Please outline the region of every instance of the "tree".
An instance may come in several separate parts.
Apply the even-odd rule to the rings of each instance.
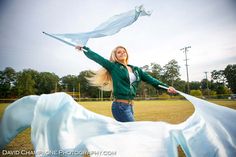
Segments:
[[[211,85],[211,82],[210,81],[206,79],[202,79],[201,84],[201,89],[206,90],[207,90],[208,87],[210,90]]]
[[[178,64],[176,60],[171,60],[162,68],[159,64],[152,62],[149,67],[149,65],[144,65],[146,66],[141,67],[141,69],[149,74],[155,78],[167,84],[174,86],[174,82],[176,82],[176,87],[177,85],[178,89],[182,89],[179,85],[178,87],[180,80],[180,75],[179,70],[180,66]],[[137,95],[141,96],[155,96],[158,94],[162,94],[160,93],[162,92],[158,93],[158,91],[152,86],[146,83],[143,83],[142,81],[141,86],[138,87],[137,91]],[[181,85],[183,85],[183,82],[181,82]]]
[[[186,81],[180,80],[182,79],[177,79],[175,82],[175,87],[174,85],[175,89],[176,89],[183,92],[187,92],[186,88],[187,90],[187,85]]]
[[[52,92],[56,92],[58,87],[59,77],[53,73],[45,72],[40,72],[37,81],[36,85],[37,83],[37,94],[48,94]]]
[[[146,66],[141,67],[142,70],[146,72],[149,72],[150,70],[149,65],[144,65]]]
[[[227,66],[224,71],[224,74],[227,80],[228,85],[234,94],[235,92],[236,94],[236,64],[232,64],[234,65],[227,65]]]
[[[60,83],[64,91],[69,92],[81,92],[80,95],[82,97],[90,97],[97,98],[99,96],[99,92],[100,92],[98,88],[90,85],[86,77],[90,77],[92,73],[91,71],[85,70],[87,71],[83,71],[77,76],[73,75],[69,75],[65,76],[60,79]],[[108,97],[111,95],[109,94],[105,94],[108,92],[104,92],[104,97]]]
[[[211,77],[214,82],[219,83],[223,83],[224,85],[226,78],[225,77],[224,70],[220,70],[216,71],[218,70],[213,70],[211,73]]]
[[[101,91],[98,87],[92,86],[90,84],[86,78],[89,77],[91,77],[93,73],[94,72],[90,71],[86,70],[88,71],[83,71],[79,74],[78,79],[79,77],[81,96],[84,97],[89,97],[96,98],[100,97],[100,96],[103,92],[103,97],[105,98],[109,98],[111,96],[111,92],[109,91]]]
[[[201,88],[201,82],[195,81],[193,81],[189,83],[190,89],[193,90],[197,90]]]
[[[36,94],[36,90],[37,91],[35,87],[36,81],[33,79],[36,79],[36,76],[38,72],[30,69],[26,70],[23,70],[23,72],[18,72],[17,75],[17,80],[15,84],[18,95],[19,96],[24,96],[29,95]]]
[[[73,75],[68,75],[63,77],[59,80],[61,80],[61,84],[64,91],[69,92],[76,91],[80,90],[78,88],[79,80],[77,76]]]
[[[180,67],[181,66],[179,66],[177,61],[173,59],[174,60],[169,61],[163,68],[164,72],[164,75],[163,75],[166,81],[164,81],[172,86],[174,86],[174,80],[175,82],[178,78],[179,80],[180,75],[179,71]]]
[[[209,96],[210,94],[210,90],[212,86],[210,81],[206,79],[202,79],[201,84],[202,94],[205,95]]]
[[[138,86],[137,91],[137,96],[148,97],[152,96],[156,96],[158,93],[157,89],[151,85],[144,82],[140,82],[142,83]],[[147,65],[146,65],[142,67],[141,68],[141,69],[153,77],[161,81],[162,81],[161,73],[162,69],[160,65],[156,63],[155,64],[154,62],[149,65],[151,66]]]
[[[0,97],[4,98],[9,97],[12,95],[12,91],[14,84],[16,80],[16,73],[14,69],[10,67],[5,68],[3,71],[0,71]]]
[[[158,64],[153,62],[152,64],[151,62],[150,69],[153,77],[154,77],[160,80],[161,79],[161,75],[163,70],[161,66]]]

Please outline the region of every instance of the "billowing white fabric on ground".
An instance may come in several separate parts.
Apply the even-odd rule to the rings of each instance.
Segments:
[[[236,111],[232,109],[217,105],[180,92],[187,99],[194,105],[195,111],[192,116],[188,118],[185,122],[176,125],[163,122],[155,122],[141,121],[125,123],[118,122],[112,118],[97,114],[86,109],[74,101],[72,97],[64,93],[59,93],[37,96],[28,96],[18,100],[7,107],[1,120],[0,127],[0,145],[1,149],[15,137],[19,133],[25,128],[31,126],[31,138],[36,152],[36,156],[75,156],[74,154],[82,156],[82,152],[89,152],[91,156],[98,156],[98,152],[102,156],[108,156],[109,151],[111,156],[115,156],[122,157],[126,156],[145,157],[167,156],[171,157],[178,156],[177,150],[177,146],[181,145],[186,155],[195,157],[204,156],[210,157],[214,156],[225,157],[229,157],[236,156],[236,127],[233,121],[236,119]]]
[[[138,18],[140,16],[150,16],[151,14],[151,12],[144,9],[142,5],[141,6],[135,7],[135,9],[129,11],[118,15],[113,16],[103,23],[98,26],[92,31],[83,33],[63,34],[52,34],[44,32],[43,33],[63,42],[67,44],[72,46],[81,45],[86,45],[87,41],[91,38],[97,38],[112,35],[119,32],[121,29],[130,25],[135,22]]]

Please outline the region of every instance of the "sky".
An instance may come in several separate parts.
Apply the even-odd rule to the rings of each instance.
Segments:
[[[184,53],[180,49],[187,46],[191,46],[188,52],[189,76],[189,81],[200,81],[205,78],[205,72],[209,72],[208,79],[210,79],[210,72],[214,70],[222,70],[229,64],[236,64],[236,0],[138,0],[101,0],[97,1],[89,0],[40,0],[36,1],[30,0],[0,0],[0,70],[4,70],[7,67],[11,67],[18,71],[31,68],[40,72],[53,72],[60,77],[65,76],[70,74],[77,75],[84,70],[97,70],[101,66],[90,60],[82,53],[77,51],[72,47],[49,37],[43,34],[42,31],[53,33],[75,33],[92,31],[97,26],[112,16],[131,10],[136,6],[143,4],[145,9],[152,11],[152,15],[140,17],[135,23],[130,26],[123,29],[115,35],[88,40],[87,46],[104,57],[108,59],[113,48],[119,45],[126,47],[129,53],[129,60],[130,64],[141,67],[154,62],[163,66],[173,59],[177,61],[180,67],[181,80],[186,80],[186,75],[185,58]]]

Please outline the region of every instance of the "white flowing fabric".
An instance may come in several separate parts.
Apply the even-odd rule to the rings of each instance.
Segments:
[[[34,147],[36,156],[83,156],[83,153],[88,153],[92,156],[109,156],[124,157],[128,156],[143,157],[152,157],[156,156],[167,157],[178,157],[177,146],[180,145],[187,156],[200,157],[198,156],[215,157],[231,157],[236,156],[236,127],[234,121],[236,118],[236,111],[232,109],[217,105],[180,92],[178,92],[186,98],[194,105],[195,111],[192,116],[188,118],[185,122],[175,125],[163,122],[136,122],[122,123],[108,117],[94,113],[86,109],[74,101],[72,97],[64,93],[59,93],[37,96],[28,96],[18,100],[7,107],[1,120],[0,127],[0,144],[1,150],[7,144],[19,133],[24,129],[31,126],[31,137]]]
[[[63,42],[67,44],[72,46],[81,45],[86,45],[87,42],[89,38],[98,38],[100,37],[112,35],[119,32],[121,29],[130,25],[135,22],[138,18],[140,16],[150,16],[151,14],[151,12],[144,9],[142,5],[141,5],[130,11],[116,15],[112,17],[103,23],[96,27],[93,31],[84,33],[64,34],[51,34],[44,32],[43,33]]]

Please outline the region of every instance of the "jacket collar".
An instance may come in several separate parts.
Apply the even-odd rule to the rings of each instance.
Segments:
[[[121,63],[116,61],[115,63],[120,65],[125,66],[125,65]],[[127,66],[130,66],[133,70],[134,66],[133,65],[127,64]]]

